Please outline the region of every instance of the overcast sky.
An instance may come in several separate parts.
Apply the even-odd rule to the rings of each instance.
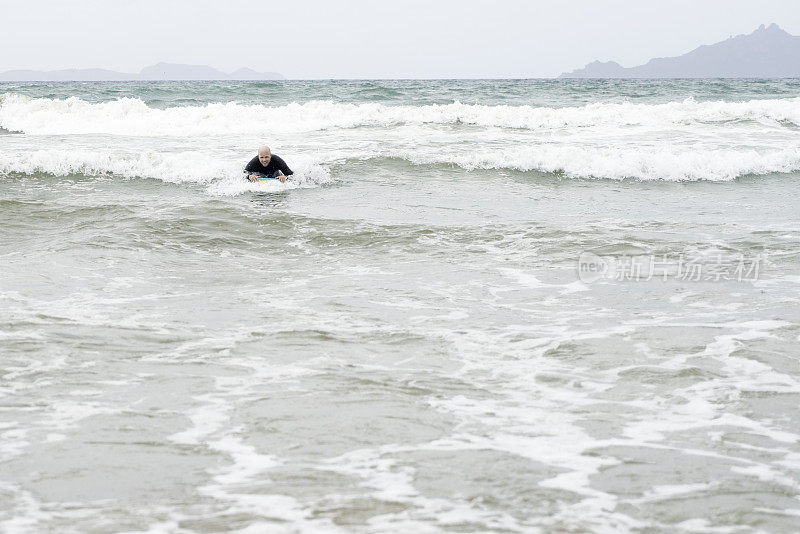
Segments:
[[[280,72],[289,78],[354,78],[551,77],[596,60],[615,60],[627,67],[643,63],[652,57],[679,55],[700,45],[713,43],[738,34],[752,32],[758,25],[775,22],[791,34],[800,35],[800,0],[457,0],[398,0],[393,2],[358,0],[288,0],[284,2],[231,0],[0,0],[0,71],[20,69],[106,68],[130,73],[160,61],[209,65],[227,72],[243,67]]]

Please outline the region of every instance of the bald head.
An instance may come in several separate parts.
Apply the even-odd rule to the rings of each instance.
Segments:
[[[258,157],[260,162],[264,167],[268,164],[271,158],[271,149],[267,146],[261,146],[258,151]]]

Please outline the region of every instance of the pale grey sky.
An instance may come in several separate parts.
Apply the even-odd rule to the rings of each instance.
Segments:
[[[702,44],[709,44],[737,34],[752,32],[758,25],[775,22],[791,34],[800,35],[800,0],[549,0],[399,0],[392,2],[357,0],[288,0],[284,2],[241,0],[0,0],[0,71],[19,69],[105,68],[136,73],[143,67],[160,61],[209,65],[228,72],[241,67],[280,72],[290,78],[387,78],[498,77],[549,77],[583,66],[593,60],[616,60],[626,67],[640,64],[653,57],[679,55]]]

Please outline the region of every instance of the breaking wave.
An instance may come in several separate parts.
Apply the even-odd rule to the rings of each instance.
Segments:
[[[83,176],[89,177],[108,176],[127,178],[148,178],[170,183],[193,183],[206,186],[208,192],[219,195],[230,195],[252,190],[261,190],[312,187],[331,182],[329,169],[314,164],[298,165],[290,182],[283,184],[273,181],[251,183],[243,178],[241,160],[234,158],[219,159],[200,152],[184,152],[164,153],[154,152],[124,153],[112,150],[41,150],[14,154],[0,153],[0,176],[12,175]]]
[[[466,170],[531,171],[561,175],[569,178],[624,179],[682,181],[730,181],[742,176],[792,172],[800,169],[800,149],[775,150],[763,154],[753,150],[657,151],[630,149],[602,149],[582,147],[554,146],[523,147],[484,152],[463,152],[416,154],[402,157],[389,150],[364,152],[343,160],[337,152],[321,154],[315,159],[300,160],[290,187],[300,187],[320,185],[331,181],[331,168],[346,168],[355,163],[378,168],[392,160],[415,166],[452,165]],[[194,183],[208,186],[212,191],[220,193],[219,182],[239,184],[229,190],[236,193],[251,189],[250,184],[242,180],[242,162],[247,159],[236,155],[216,157],[200,152],[183,152],[161,153],[152,151],[123,153],[111,149],[107,150],[39,150],[31,152],[0,154],[0,175],[103,176],[107,175],[128,178],[150,178],[172,183]],[[270,182],[260,182],[257,186],[263,188]]]
[[[32,98],[14,93],[0,95],[0,132],[21,132],[7,137],[8,145],[0,154],[0,174],[105,175],[152,178],[174,183],[193,182],[214,189],[227,180],[240,185],[241,168],[253,155],[242,151],[260,139],[280,139],[280,154],[289,157],[298,174],[295,186],[325,183],[335,166],[361,160],[377,170],[389,159],[401,159],[412,165],[453,165],[468,170],[482,169],[551,173],[571,178],[629,179],[679,181],[730,181],[742,176],[800,171],[800,98],[722,102],[698,102],[691,99],[660,104],[598,103],[574,107],[492,106],[455,103],[442,105],[400,105],[335,103],[321,100],[277,106],[224,103],[156,109],[133,97],[95,104],[79,99]],[[36,136],[63,135],[54,148],[50,140]]]
[[[423,163],[450,163],[466,169],[484,169],[530,171],[562,174],[570,178],[629,179],[679,181],[730,181],[746,175],[764,175],[776,173],[786,173],[800,170],[800,149],[794,148],[764,152],[753,150],[718,149],[710,150],[661,150],[580,147],[546,146],[521,147],[451,156],[423,158],[417,161]]]
[[[0,128],[30,134],[81,134],[94,133],[137,136],[196,136],[242,134],[264,135],[279,132],[306,132],[336,128],[352,128],[364,126],[393,126],[403,124],[464,124],[491,127],[535,130],[564,128],[644,126],[655,128],[679,125],[751,121],[777,127],[800,127],[800,99],[751,100],[744,102],[698,102],[691,99],[661,104],[597,103],[576,107],[493,106],[464,104],[456,102],[450,104],[414,106],[371,103],[354,104],[317,100],[302,104],[294,103],[282,106],[242,105],[234,102],[159,109],[149,107],[139,98],[127,98],[101,103],[90,103],[73,97],[65,99],[33,98],[13,93],[5,93],[0,98]]]

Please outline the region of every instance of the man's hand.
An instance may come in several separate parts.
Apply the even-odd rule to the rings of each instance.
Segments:
[[[258,176],[254,174],[249,174],[248,177],[249,181],[254,182],[258,180]]]
[[[284,183],[286,181],[287,177],[285,175],[281,174],[278,176],[277,177],[281,183]]]

